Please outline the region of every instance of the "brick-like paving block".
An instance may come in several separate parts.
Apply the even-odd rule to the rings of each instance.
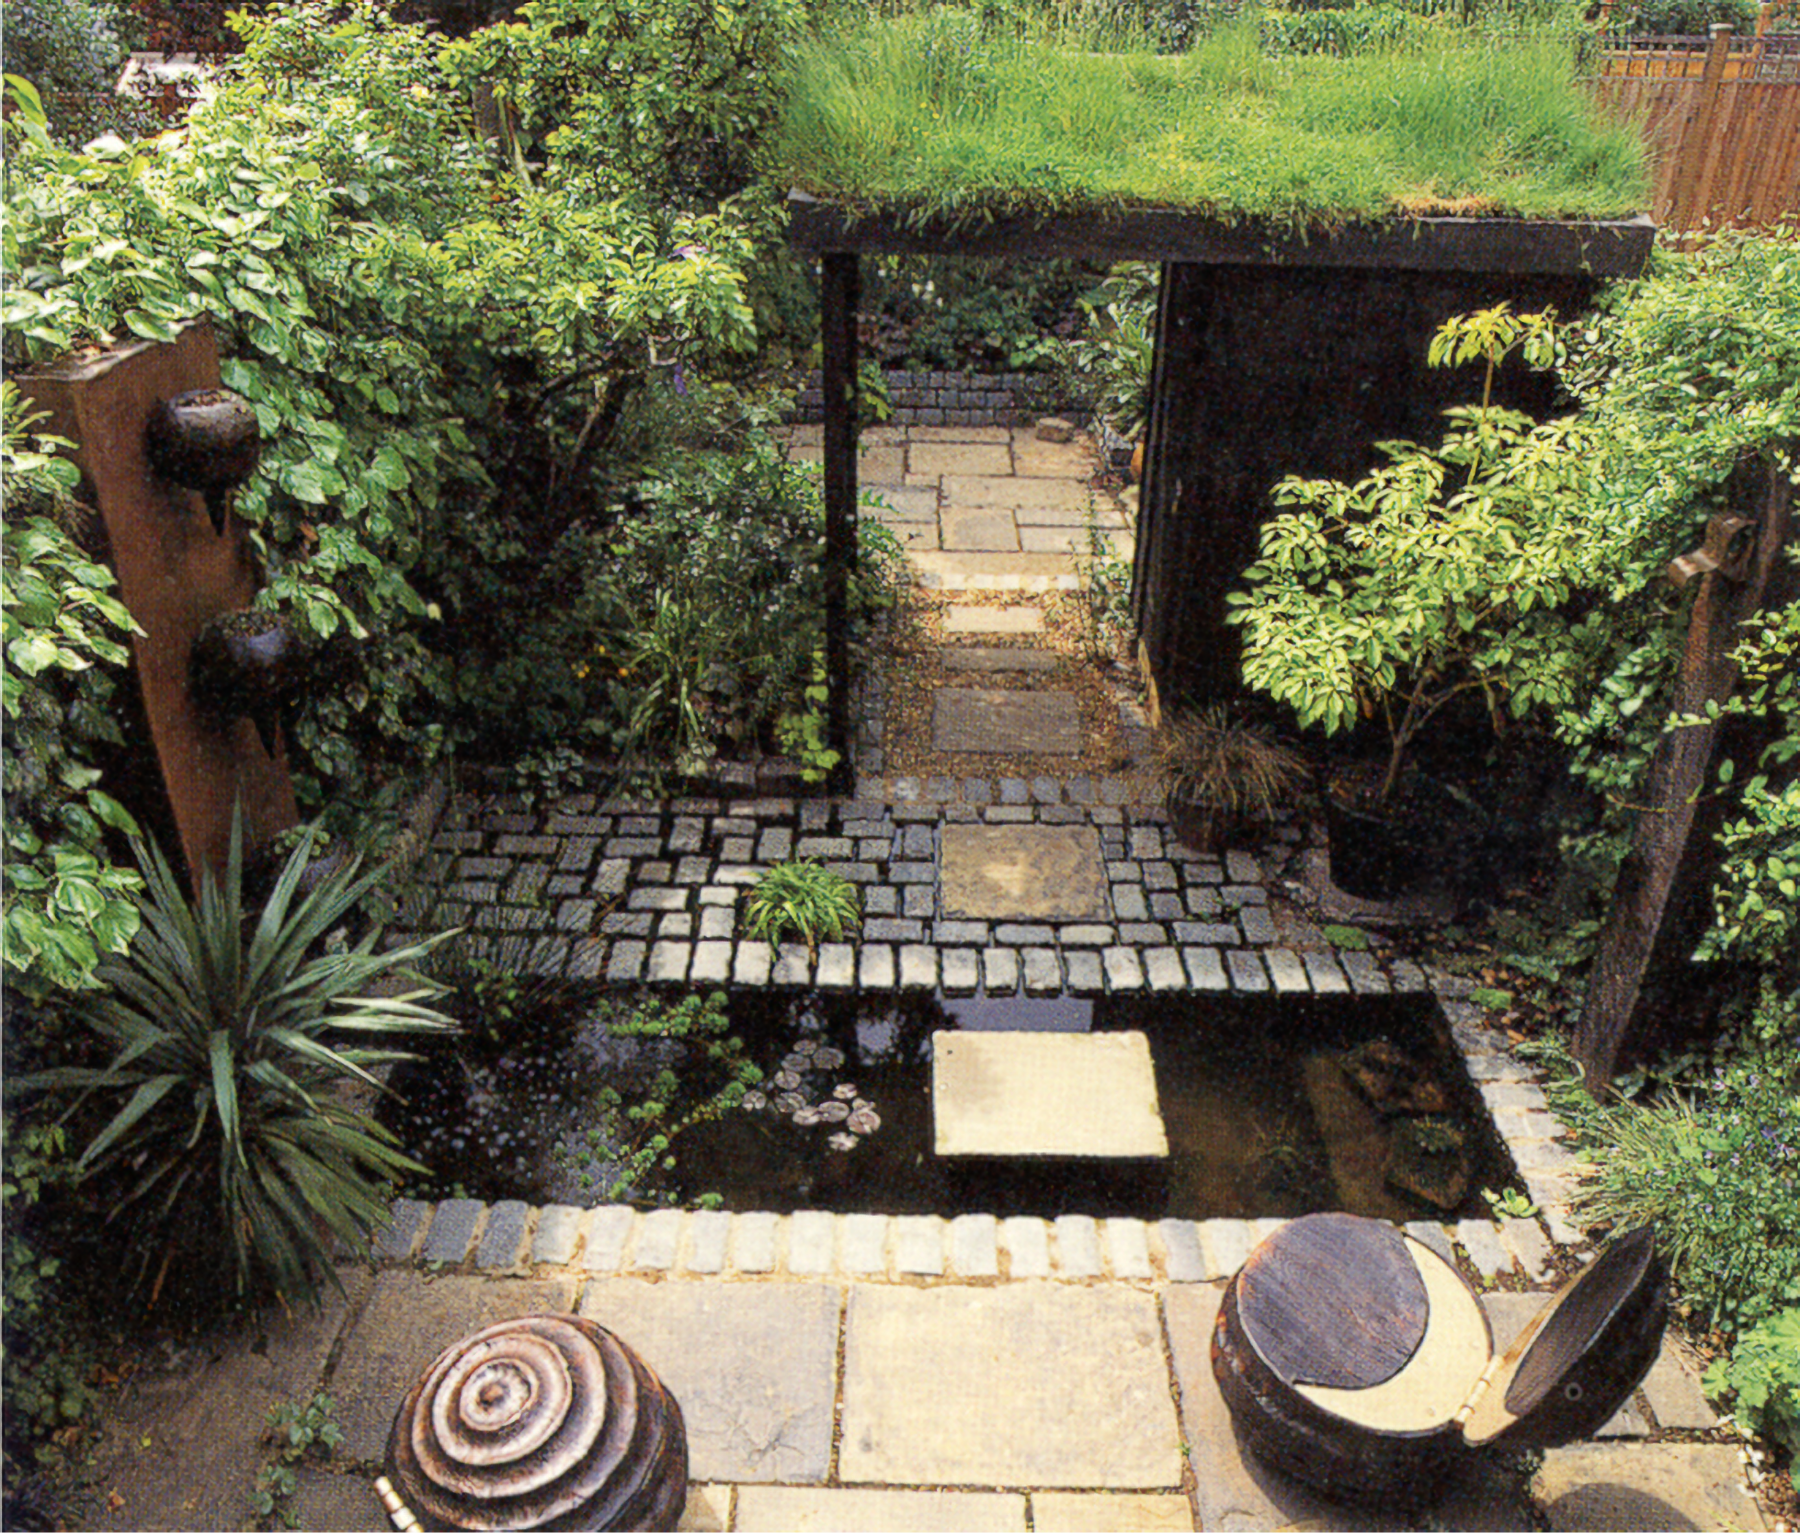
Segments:
[[[680,1402],[687,1429],[690,1473],[697,1479],[736,1482],[820,1482],[826,1477],[830,1456],[840,1295],[836,1288],[816,1283],[755,1284],[642,1282],[623,1279],[591,1282],[582,1295],[581,1313],[622,1337],[644,1360]]]
[[[1090,826],[986,825],[953,823],[942,826],[940,868],[943,911],[946,919],[1041,920],[1103,919],[1106,912],[1106,885],[1098,835]]]
[[[853,1529],[861,1533],[1025,1533],[1027,1504],[1022,1493],[747,1486],[738,1491],[736,1533],[840,1533]]]
[[[1072,692],[977,688],[940,688],[933,694],[932,745],[938,751],[996,754],[1080,755],[1085,744],[1078,697]]]
[[[1183,1468],[1154,1296],[1130,1290],[1022,1283],[995,1288],[852,1286],[847,1314],[839,1474],[848,1481],[896,1485],[1028,1485],[1056,1487],[1173,1488]]]

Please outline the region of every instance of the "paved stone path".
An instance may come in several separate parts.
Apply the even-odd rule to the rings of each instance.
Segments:
[[[328,1388],[348,1439],[335,1465],[302,1467],[291,1509],[300,1528],[385,1528],[370,1486],[398,1398],[440,1348],[494,1319],[537,1311],[579,1311],[616,1330],[663,1375],[687,1416],[694,1484],[681,1527],[697,1529],[1022,1529],[1521,1528],[1761,1527],[1728,1446],[1648,1439],[1658,1430],[1705,1431],[1712,1421],[1692,1364],[1672,1341],[1642,1390],[1591,1445],[1550,1452],[1531,1486],[1506,1463],[1477,1463],[1430,1508],[1361,1510],[1324,1501],[1245,1457],[1210,1374],[1208,1342],[1225,1280],[1279,1221],[887,1216],[546,1207],[454,1200],[397,1204],[373,1273],[344,1268],[346,1291],[316,1315],[272,1316],[132,1379],[116,1402],[95,1465],[95,1528],[243,1526],[268,1408]],[[1456,979],[1282,934],[1270,893],[1303,850],[1297,826],[1264,847],[1197,857],[1119,779],[889,779],[879,769],[879,692],[870,691],[854,797],[811,800],[762,791],[742,772],[720,794],[653,803],[576,793],[542,808],[505,796],[463,797],[445,815],[402,915],[419,929],[466,922],[478,937],[511,937],[534,969],[634,981],[1058,996],[1143,991],[1433,995],[1542,1216],[1408,1225],[1413,1235],[1497,1285],[1546,1285],[1554,1246],[1581,1244],[1567,1207],[1578,1169],[1540,1087]],[[1012,432],[915,429],[864,434],[864,483],[884,483],[882,517],[914,530],[920,579],[946,586],[1040,589],[1076,579],[1068,554],[1032,547],[1085,500],[1085,466]],[[770,948],[738,933],[738,899],[768,865],[813,856],[860,885],[866,916],[856,942]],[[1541,1296],[1485,1293],[1498,1347],[1517,1333]],[[997,609],[970,608],[946,629],[980,634]],[[1027,632],[1036,610],[1016,607],[1001,621]]]

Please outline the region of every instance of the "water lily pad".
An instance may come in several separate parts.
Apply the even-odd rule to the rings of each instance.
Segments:
[[[792,1112],[792,1121],[797,1125],[804,1127],[814,1126],[823,1120],[820,1109],[810,1106],[803,1106]]]
[[[834,1069],[840,1067],[845,1061],[845,1056],[842,1051],[833,1047],[816,1047],[813,1057],[815,1066],[821,1069]]]
[[[780,1062],[780,1068],[785,1071],[792,1072],[802,1072],[811,1067],[811,1061],[808,1055],[796,1051],[785,1055]]]
[[[864,1106],[856,1109],[849,1115],[846,1126],[855,1134],[866,1135],[874,1133],[880,1126],[880,1117],[871,1107]]]
[[[823,1121],[832,1122],[842,1122],[848,1119],[851,1110],[847,1102],[839,1100],[830,1100],[820,1104],[816,1110]]]
[[[741,1106],[746,1109],[754,1111],[764,1109],[768,1104],[768,1099],[762,1091],[751,1090],[746,1092],[741,1101]]]
[[[857,1100],[857,1087],[850,1083],[842,1083],[835,1087],[833,1093],[834,1097],[846,1101]]]
[[[775,1107],[785,1113],[790,1113],[806,1107],[808,1105],[805,1098],[796,1092],[788,1091],[775,1098]]]
[[[854,1149],[860,1141],[854,1134],[839,1132],[829,1136],[827,1143],[833,1149],[839,1151],[848,1151]]]
[[[777,1088],[786,1091],[795,1091],[801,1086],[801,1076],[796,1072],[789,1069],[781,1069],[774,1077],[774,1083]]]
[[[802,1039],[794,1044],[794,1053],[802,1055],[810,1055],[818,1051],[820,1046],[815,1039]]]

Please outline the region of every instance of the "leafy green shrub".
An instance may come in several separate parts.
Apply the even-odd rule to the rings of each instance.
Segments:
[[[274,1456],[259,1469],[252,1498],[252,1508],[266,1526],[270,1517],[278,1517],[284,1526],[296,1526],[287,1501],[297,1487],[296,1467],[308,1459],[327,1460],[344,1441],[343,1428],[334,1420],[335,1401],[331,1395],[318,1391],[302,1406],[289,1401],[270,1409],[263,1440],[274,1447]]]
[[[151,119],[135,105],[117,96],[113,90],[128,50],[121,36],[120,7],[112,0],[9,0],[5,21],[6,70],[34,85],[58,139],[77,144],[109,131],[129,133],[149,131]]]
[[[1145,263],[1121,263],[1099,286],[1079,300],[1083,328],[1066,346],[1066,365],[1074,388],[1086,394],[1094,414],[1123,439],[1136,438],[1147,417],[1154,344],[1154,321],[1160,277],[1156,267]]]
[[[1781,1001],[1768,990],[1756,1020],[1760,1035],[1747,1039],[1743,1051],[1721,1060],[1708,1072],[1644,1105],[1628,1100],[1597,1106],[1579,1088],[1558,1094],[1558,1108],[1577,1125],[1599,1173],[1578,1200],[1585,1214],[1625,1226],[1654,1222],[1682,1294],[1712,1323],[1731,1329],[1748,1328],[1800,1299],[1800,1010],[1800,1000]]]
[[[1263,47],[1276,54],[1326,54],[1345,56],[1417,42],[1425,23],[1414,11],[1396,4],[1374,3],[1342,9],[1330,8],[1307,9],[1291,12],[1270,11],[1263,14],[1261,22]]]
[[[244,912],[242,836],[235,831],[223,882],[204,874],[199,899],[191,904],[158,849],[143,850],[142,928],[125,957],[104,960],[95,977],[105,989],[80,1003],[79,1017],[116,1054],[106,1067],[61,1064],[14,1083],[20,1090],[72,1090],[126,1098],[82,1152],[77,1168],[94,1177],[131,1234],[125,1243],[154,1303],[169,1271],[204,1288],[221,1255],[239,1293],[265,1288],[287,1300],[317,1301],[322,1274],[337,1282],[331,1252],[333,1239],[360,1256],[388,1213],[386,1190],[401,1173],[418,1169],[382,1130],[340,1096],[344,1085],[375,1085],[367,1066],[402,1056],[351,1042],[359,1036],[443,1031],[454,1024],[420,1003],[436,991],[377,992],[443,939],[378,952],[378,928],[354,945],[317,952],[379,880],[379,871],[359,877],[354,859],[328,870],[305,892],[311,842],[297,846],[256,916]]]
[[[1248,593],[1232,593],[1229,621],[1244,627],[1244,681],[1293,708],[1302,726],[1318,724],[1329,734],[1355,727],[1365,706],[1382,714],[1391,742],[1380,797],[1394,792],[1409,747],[1455,697],[1481,693],[1496,718],[1572,701],[1580,652],[1567,644],[1567,628],[1546,618],[1584,582],[1595,537],[1581,489],[1586,467],[1583,430],[1571,420],[1536,425],[1520,413],[1494,406],[1485,391],[1482,405],[1449,409],[1452,429],[1436,450],[1401,441],[1378,444],[1392,461],[1353,485],[1289,477],[1275,487],[1275,502],[1290,508],[1262,525],[1260,559],[1245,571]],[[1551,334],[1546,316],[1515,316],[1503,305],[1446,323],[1432,344],[1431,361],[1440,364],[1486,358],[1489,383],[1501,357],[1518,345],[1538,364],[1550,360]]]
[[[820,939],[840,940],[860,922],[860,897],[855,884],[814,861],[792,861],[772,867],[752,888],[745,902],[744,927],[747,936],[767,940],[772,948],[791,932],[800,936],[815,953]]]
[[[77,540],[89,515],[67,498],[77,482],[76,466],[58,451],[69,444],[31,431],[43,417],[26,411],[14,384],[0,382],[0,477],[4,483],[4,524],[0,531],[0,691],[6,727],[0,745],[0,783],[5,795],[4,927],[0,951],[8,985],[34,996],[89,986],[101,954],[122,952],[138,924],[132,894],[141,886],[134,871],[114,864],[105,831],[133,834],[137,828],[122,807],[99,788],[101,754],[121,742],[112,704],[116,676],[128,660],[124,641],[137,627],[115,593],[116,579]]]
[[[1716,1359],[1705,1372],[1704,1386],[1716,1397],[1729,1392],[1734,1396],[1732,1409],[1741,1425],[1783,1446],[1789,1454],[1800,1457],[1800,1305],[1791,1305],[1741,1333],[1735,1340],[1728,1355]]]

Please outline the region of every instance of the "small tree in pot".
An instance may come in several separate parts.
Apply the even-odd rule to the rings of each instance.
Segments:
[[[1293,708],[1300,722],[1334,734],[1379,715],[1389,736],[1386,760],[1360,795],[1377,809],[1389,804],[1401,784],[1408,750],[1454,698],[1479,692],[1497,726],[1539,705],[1568,701],[1578,683],[1580,652],[1566,624],[1546,616],[1594,576],[1594,556],[1604,546],[1583,491],[1589,456],[1581,422],[1570,418],[1541,424],[1492,402],[1492,379],[1499,362],[1517,347],[1534,366],[1553,360],[1554,338],[1549,315],[1513,315],[1505,305],[1448,321],[1430,347],[1434,366],[1486,360],[1482,403],[1448,410],[1452,428],[1436,450],[1405,441],[1378,444],[1391,460],[1355,484],[1289,477],[1273,491],[1284,511],[1262,527],[1260,557],[1245,573],[1248,591],[1232,594],[1230,621],[1243,627],[1245,682]]]

